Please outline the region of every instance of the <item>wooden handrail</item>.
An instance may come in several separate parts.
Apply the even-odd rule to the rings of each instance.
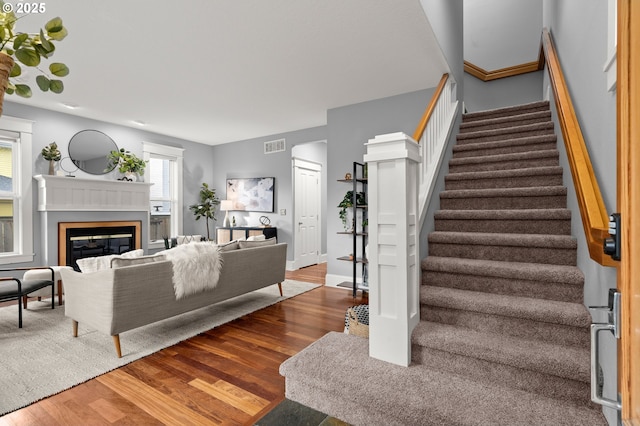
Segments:
[[[513,66],[490,71],[488,71],[468,61],[464,61],[464,71],[473,76],[485,82],[503,78],[510,77],[527,73],[539,71],[544,69],[544,62],[540,63],[540,60]]]
[[[444,88],[450,74],[446,73],[441,76],[442,77],[424,113],[422,118],[417,127],[415,133],[414,131],[413,139],[419,143],[422,136],[429,121],[434,110],[438,100]]]
[[[603,240],[609,236],[608,229],[608,216],[599,187],[571,99],[550,32],[545,28],[542,34],[542,45],[546,62],[555,99],[555,103],[575,188],[590,256],[595,261],[604,266],[615,266],[619,263],[603,253]]]

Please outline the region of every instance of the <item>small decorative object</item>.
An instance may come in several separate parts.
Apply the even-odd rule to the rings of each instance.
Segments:
[[[63,157],[60,161],[59,165],[62,170],[67,173],[64,175],[67,177],[75,177],[74,172],[78,170],[78,168],[75,164],[70,157]]]
[[[170,247],[170,245],[169,238],[166,236],[163,237],[164,243],[164,245],[165,249],[169,249]]]
[[[352,230],[354,225],[353,220],[348,220],[347,216],[353,206],[353,191],[349,190],[351,191],[347,191],[342,201],[338,205],[339,209],[339,216],[343,224],[345,231]],[[364,205],[366,204],[364,192],[357,192],[356,197],[356,205]]]
[[[117,166],[119,172],[125,174],[125,177],[118,180],[137,181],[137,176],[143,175],[147,163],[126,149],[122,148],[119,150],[112,150],[108,155],[109,164],[107,168],[111,170]]]
[[[260,216],[259,220],[262,226],[265,227],[270,227],[270,218],[266,216]]]
[[[39,5],[43,8],[40,13],[44,12],[45,3],[32,3],[22,2],[6,3],[0,0],[0,34],[2,34],[2,41],[0,45],[0,115],[2,111],[2,105],[5,92],[10,95],[14,93],[27,99],[33,95],[30,86],[24,83],[24,79],[12,80],[22,75],[22,69],[20,64],[33,68],[39,73],[35,79],[39,89],[45,92],[50,91],[58,94],[63,92],[64,88],[63,82],[55,77],[63,77],[69,74],[69,68],[63,63],[52,63],[48,65],[49,75],[45,75],[42,69],[41,58],[48,59],[55,53],[54,41],[62,41],[68,33],[64,26],[61,18],[57,17],[48,21],[44,27],[33,33],[18,31],[15,27],[18,19],[14,13],[14,9],[18,12],[39,12],[36,9],[26,10],[27,5],[35,7]]]
[[[61,160],[61,154],[57,146],[56,142],[53,142],[43,148],[41,152],[42,157],[49,162],[49,175],[54,175],[55,173],[54,168],[55,162]]]
[[[363,168],[363,178],[366,179],[368,178],[368,163],[364,163]]]
[[[234,215],[232,218],[232,227],[235,227],[236,225],[236,220]]]
[[[193,212],[196,217],[195,219],[198,220],[202,217],[205,217],[207,236],[207,240],[210,240],[210,236],[209,219],[216,220],[215,213],[216,205],[220,205],[220,200],[215,193],[215,189],[210,189],[207,183],[203,183],[199,195],[199,203],[189,206],[189,209]]]
[[[350,173],[346,173],[344,179],[347,180],[352,180],[352,174]]]

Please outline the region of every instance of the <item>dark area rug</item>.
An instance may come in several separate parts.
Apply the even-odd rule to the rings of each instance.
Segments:
[[[334,426],[349,426],[348,424],[311,408],[290,400],[286,399],[278,405],[257,422],[255,426]]]

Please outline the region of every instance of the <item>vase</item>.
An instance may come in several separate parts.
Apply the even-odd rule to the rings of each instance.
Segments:
[[[133,172],[125,172],[124,175],[127,181],[136,182],[137,180],[137,174]]]
[[[55,173],[55,161],[53,160],[49,160],[49,167],[48,174],[50,175],[54,175]]]

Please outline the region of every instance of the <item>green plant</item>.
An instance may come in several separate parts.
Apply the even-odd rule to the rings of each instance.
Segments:
[[[205,217],[206,222],[207,240],[210,240],[209,219],[216,220],[215,213],[216,206],[220,204],[220,199],[215,194],[215,189],[210,189],[207,183],[203,183],[199,195],[199,204],[190,205],[189,208],[194,214],[197,221],[202,217]]]
[[[26,5],[44,8],[46,3],[5,3],[0,0],[0,53],[8,56],[13,64],[9,76],[9,80],[6,90],[7,94],[16,94],[27,99],[33,95],[30,86],[21,81],[20,83],[12,83],[14,79],[22,74],[21,64],[25,66],[37,68],[40,74],[36,76],[36,83],[43,92],[51,91],[55,93],[63,93],[64,85],[62,81],[54,77],[64,77],[69,74],[69,69],[64,63],[54,62],[48,65],[49,74],[39,67],[42,58],[49,59],[55,52],[54,41],[59,42],[67,36],[68,32],[64,26],[61,18],[57,17],[50,20],[36,33],[17,32],[15,26],[19,18],[13,12],[14,6],[18,6],[27,12]]]
[[[53,142],[43,148],[41,152],[42,157],[46,160],[49,161],[59,161],[61,158],[61,154],[57,146],[56,142]]]
[[[124,173],[132,172],[143,176],[146,165],[146,162],[124,148],[120,148],[120,150],[112,150],[107,156],[109,163],[106,171],[112,170],[116,167],[118,167],[119,172]]]
[[[351,191],[347,191],[342,201],[338,205],[339,209],[339,216],[346,230],[347,228],[347,209],[353,207],[353,191],[349,190]],[[364,205],[366,204],[364,192],[356,192],[356,205]]]

